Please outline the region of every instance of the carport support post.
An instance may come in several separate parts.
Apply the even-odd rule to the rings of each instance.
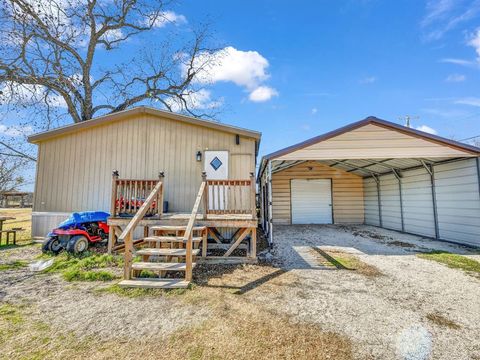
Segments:
[[[476,159],[477,175],[478,181],[479,195],[480,197],[480,157],[477,157]]]
[[[404,219],[403,202],[403,198],[402,193],[403,193],[402,189],[402,185],[400,173],[397,170],[393,169],[392,170],[393,174],[394,174],[398,181],[399,191],[400,210],[401,214],[401,222],[402,232],[405,232]]]
[[[270,245],[272,245],[273,241],[272,213],[273,209],[272,198],[272,160],[269,160],[268,163],[267,181],[268,187],[268,240]]]
[[[438,218],[437,205],[436,198],[435,181],[434,166],[430,164],[427,165],[424,161],[421,161],[424,167],[430,175],[431,188],[432,198],[433,213],[434,217],[435,231],[435,238],[439,240],[439,231]]]
[[[381,206],[381,198],[380,183],[380,179],[376,175],[372,174],[372,176],[376,183],[377,187],[377,195],[378,207],[379,221],[380,227],[383,227],[382,215]]]

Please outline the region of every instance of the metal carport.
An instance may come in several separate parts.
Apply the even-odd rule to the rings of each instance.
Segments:
[[[416,130],[373,117],[363,120],[265,156],[261,160],[258,178],[259,182],[262,226],[269,236],[269,241],[273,243],[273,226],[280,222],[276,213],[291,211],[291,200],[287,199],[290,184],[286,181],[276,187],[275,177],[288,173],[292,174],[288,179],[298,176],[305,178],[319,178],[332,177],[333,182],[338,181],[339,174],[354,174],[361,178],[363,199],[363,223],[438,239],[480,247],[480,177],[479,148]],[[317,163],[336,171],[333,177],[327,169],[321,173],[305,174]],[[336,194],[341,195],[340,190],[348,191],[347,187],[343,186]],[[283,223],[289,220],[283,215]]]

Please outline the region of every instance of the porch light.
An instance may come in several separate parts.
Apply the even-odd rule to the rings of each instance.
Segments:
[[[202,153],[201,151],[197,151],[196,156],[196,161],[198,162],[202,161]]]

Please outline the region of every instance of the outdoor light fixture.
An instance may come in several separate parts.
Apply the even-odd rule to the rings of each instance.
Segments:
[[[240,138],[239,134],[236,134],[235,141],[236,145],[239,145],[240,143]]]
[[[196,161],[200,162],[202,159],[202,153],[201,151],[197,151],[196,156]]]

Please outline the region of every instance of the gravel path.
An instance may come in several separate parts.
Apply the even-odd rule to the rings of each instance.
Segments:
[[[284,274],[281,286],[269,285],[252,292],[249,296],[277,312],[289,314],[300,321],[317,323],[324,329],[344,333],[355,341],[358,358],[393,359],[480,359],[480,280],[459,270],[451,269],[438,263],[417,258],[415,253],[433,250],[442,250],[476,257],[468,248],[368,226],[275,226],[274,252],[276,264],[290,270]],[[369,277],[347,270],[338,270],[312,264],[314,260],[306,249],[313,247],[328,250],[344,251],[355,255],[362,261],[379,269],[383,276]],[[430,314],[436,314],[453,322],[459,329],[435,323],[426,316]],[[285,285],[289,277],[293,278],[289,287]]]

